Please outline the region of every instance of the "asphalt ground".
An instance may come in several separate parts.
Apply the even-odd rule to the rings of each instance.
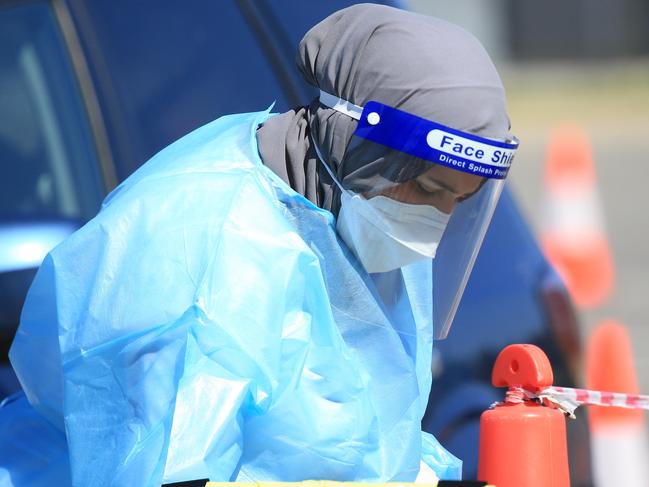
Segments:
[[[592,328],[604,318],[613,318],[627,325],[631,336],[639,378],[641,392],[649,394],[649,59],[593,63],[551,63],[499,66],[507,91],[512,130],[522,142],[510,175],[511,185],[525,214],[538,234],[540,230],[543,164],[549,131],[557,124],[570,122],[580,124],[591,139],[606,227],[615,265],[615,288],[609,300],[597,309],[579,312],[582,336],[586,338]]]

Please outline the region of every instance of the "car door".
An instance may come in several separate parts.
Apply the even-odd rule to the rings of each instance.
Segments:
[[[104,168],[100,162],[97,140],[77,71],[54,4],[46,1],[0,3],[0,365],[6,361],[6,354],[16,327],[25,294],[36,270],[46,253],[95,214],[109,186],[110,167]]]

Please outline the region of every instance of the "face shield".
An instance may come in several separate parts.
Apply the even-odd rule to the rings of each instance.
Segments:
[[[493,140],[457,130],[374,101],[369,102],[362,108],[321,91],[320,102],[359,121],[343,158],[345,173],[344,177],[337,176],[314,144],[319,157],[341,191],[341,205],[337,225],[337,231],[369,273],[387,272],[417,261],[435,258],[433,270],[433,308],[436,339],[446,337],[497,203],[518,144],[516,139],[509,141]]]

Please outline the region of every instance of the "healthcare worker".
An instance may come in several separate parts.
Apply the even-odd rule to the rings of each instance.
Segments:
[[[458,478],[460,464],[420,427],[430,390],[433,337],[446,334],[516,149],[509,127],[502,84],[484,48],[470,34],[446,22],[382,6],[360,5],[337,12],[311,29],[300,43],[297,63],[306,80],[322,91],[311,104],[276,116],[266,111],[223,117],[189,134],[156,155],[108,196],[97,216],[46,257],[30,289],[10,357],[25,392],[0,408],[0,484],[97,486],[140,486],[203,478],[222,481],[328,479],[354,481],[411,481],[422,475]]]

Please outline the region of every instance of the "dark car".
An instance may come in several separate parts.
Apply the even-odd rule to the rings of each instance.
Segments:
[[[301,79],[293,62],[296,45],[308,28],[330,13],[356,2],[344,0],[309,2],[297,0],[168,1],[156,0],[89,2],[82,0],[0,2],[0,313],[1,359],[0,398],[19,387],[5,357],[17,325],[24,297],[38,265],[47,252],[96,213],[105,195],[160,149],[194,129],[222,115],[263,109],[275,102],[275,112],[306,103],[316,95]],[[504,191],[447,341],[439,342],[435,353],[433,390],[423,425],[464,461],[464,477],[475,478],[479,414],[504,395],[490,386],[490,370],[498,352],[509,343],[536,343],[547,352],[553,364],[557,385],[574,386],[580,352],[575,317],[564,287],[542,255],[509,190]],[[584,420],[569,423],[573,486],[590,485],[588,433]]]

